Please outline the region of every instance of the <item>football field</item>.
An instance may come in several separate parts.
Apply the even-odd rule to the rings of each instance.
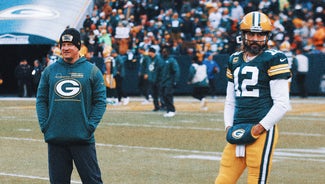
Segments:
[[[176,116],[172,118],[163,118],[163,112],[152,112],[153,104],[142,105],[139,97],[131,97],[129,104],[125,106],[121,105],[117,106],[108,105],[102,121],[95,132],[98,159],[102,174],[103,182],[109,184],[213,184],[217,174],[223,149],[226,144],[223,119],[223,109],[224,97],[219,97],[215,100],[208,99],[209,111],[201,111],[199,102],[190,97],[175,97]],[[304,184],[308,183],[319,184],[325,182],[325,97],[312,97],[305,99],[295,97],[291,99],[292,110],[286,114],[279,124],[279,139],[273,161],[273,166],[270,176],[269,184]],[[35,98],[0,98],[0,184],[44,184],[49,183],[47,161],[47,145],[43,140],[43,136],[39,129],[35,107]],[[74,169],[71,183],[82,183],[75,168]],[[246,171],[237,183],[246,184]]]

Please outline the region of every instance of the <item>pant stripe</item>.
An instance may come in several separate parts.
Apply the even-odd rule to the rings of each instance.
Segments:
[[[263,152],[263,154],[260,171],[260,178],[258,183],[261,184],[262,184],[266,183],[268,174],[269,168],[270,159],[272,151],[274,140],[274,131],[275,127],[272,127],[267,133],[267,135],[265,144]]]

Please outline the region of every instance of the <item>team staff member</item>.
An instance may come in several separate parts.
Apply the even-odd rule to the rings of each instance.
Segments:
[[[228,63],[227,74],[228,82],[224,113],[224,119],[227,132],[227,141],[229,142],[224,149],[221,161],[218,175],[215,182],[217,184],[235,184],[245,169],[248,168],[248,174],[247,183],[252,184],[263,183],[267,183],[269,174],[271,167],[273,154],[278,138],[278,133],[277,124],[290,107],[289,100],[288,80],[291,76],[287,58],[282,52],[275,50],[266,50],[269,35],[272,29],[271,21],[265,14],[258,12],[251,12],[244,16],[240,24],[240,28],[242,36],[243,51],[232,54]]]
[[[162,55],[164,62],[164,63],[161,76],[161,89],[163,100],[165,104],[166,108],[166,112],[163,117],[171,117],[175,116],[175,109],[173,97],[174,96],[174,92],[176,85],[179,80],[180,75],[180,71],[178,63],[173,57],[170,57],[170,52],[169,48],[166,47],[162,49]]]
[[[123,99],[123,105],[127,105],[129,102],[129,97],[128,97],[123,89],[123,82],[126,74],[125,67],[125,59],[119,54],[114,50],[113,49],[111,55],[114,59],[115,65],[115,70],[114,77],[116,81],[116,90],[118,101],[118,103],[122,103],[122,97]]]
[[[71,175],[74,162],[83,183],[98,184],[102,182],[100,169],[97,160],[94,135],[94,132],[100,121],[106,109],[106,90],[101,71],[94,65],[87,61],[87,58],[79,56],[80,42],[80,34],[75,28],[69,28],[63,31],[59,41],[62,54],[62,58],[48,67],[43,71],[37,94],[36,107],[40,128],[44,135],[45,142],[48,142],[48,158],[50,182],[54,184],[65,184],[70,183]]]
[[[139,55],[138,54],[139,69],[138,74],[139,78],[139,82],[138,85],[142,95],[144,96],[145,100],[145,101],[141,103],[145,104],[149,103],[149,91],[150,85],[148,79],[149,70],[150,58],[145,52],[145,48],[143,47],[139,47],[138,51]]]
[[[158,111],[163,108],[162,99],[160,99],[161,95],[161,90],[160,86],[161,80],[161,76],[163,64],[164,62],[160,56],[156,54],[156,48],[155,50],[152,46],[150,49],[149,47],[149,52],[148,54],[151,59],[151,61],[149,65],[149,72],[148,79],[150,83],[151,88],[151,92],[153,100],[154,107],[153,111]]]

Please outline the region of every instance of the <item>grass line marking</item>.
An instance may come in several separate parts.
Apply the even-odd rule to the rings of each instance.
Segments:
[[[190,130],[194,130],[213,131],[222,131],[220,132],[226,131],[222,128],[210,128],[194,127],[190,127],[174,126],[156,125],[150,125],[125,123],[107,123],[103,122],[99,125],[106,126],[124,126],[148,128],[152,128],[171,129],[177,129]],[[285,135],[300,136],[304,136],[309,137],[311,136],[316,137],[320,137],[325,136],[322,134],[314,133],[296,132],[280,132],[281,135]]]
[[[19,174],[9,173],[0,172],[0,176],[7,176],[20,178],[24,178],[33,179],[42,180],[49,181],[49,178],[36,176],[26,175]],[[71,183],[81,184],[83,182],[71,180]]]

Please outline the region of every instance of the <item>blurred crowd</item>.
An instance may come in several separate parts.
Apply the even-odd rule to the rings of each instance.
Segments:
[[[299,48],[307,53],[325,53],[325,48],[324,46],[325,34],[324,22],[325,18],[325,1],[313,0],[240,0],[236,1],[228,0],[137,0],[96,0],[92,12],[84,18],[83,26],[80,30],[82,37],[82,45],[81,54],[91,58],[95,56],[100,57],[107,57],[112,50],[116,50],[120,55],[125,55],[131,60],[137,53],[139,47],[144,47],[147,52],[150,47],[154,47],[159,55],[162,47],[169,46],[171,49],[171,54],[175,56],[187,54],[193,56],[198,56],[199,59],[203,60],[206,54],[229,54],[238,49],[237,37],[239,34],[238,26],[242,17],[247,13],[253,11],[261,11],[265,13],[269,16],[273,23],[274,28],[269,42],[269,46],[285,51],[294,51]],[[54,47],[50,57],[56,57],[59,53],[58,49]]]

